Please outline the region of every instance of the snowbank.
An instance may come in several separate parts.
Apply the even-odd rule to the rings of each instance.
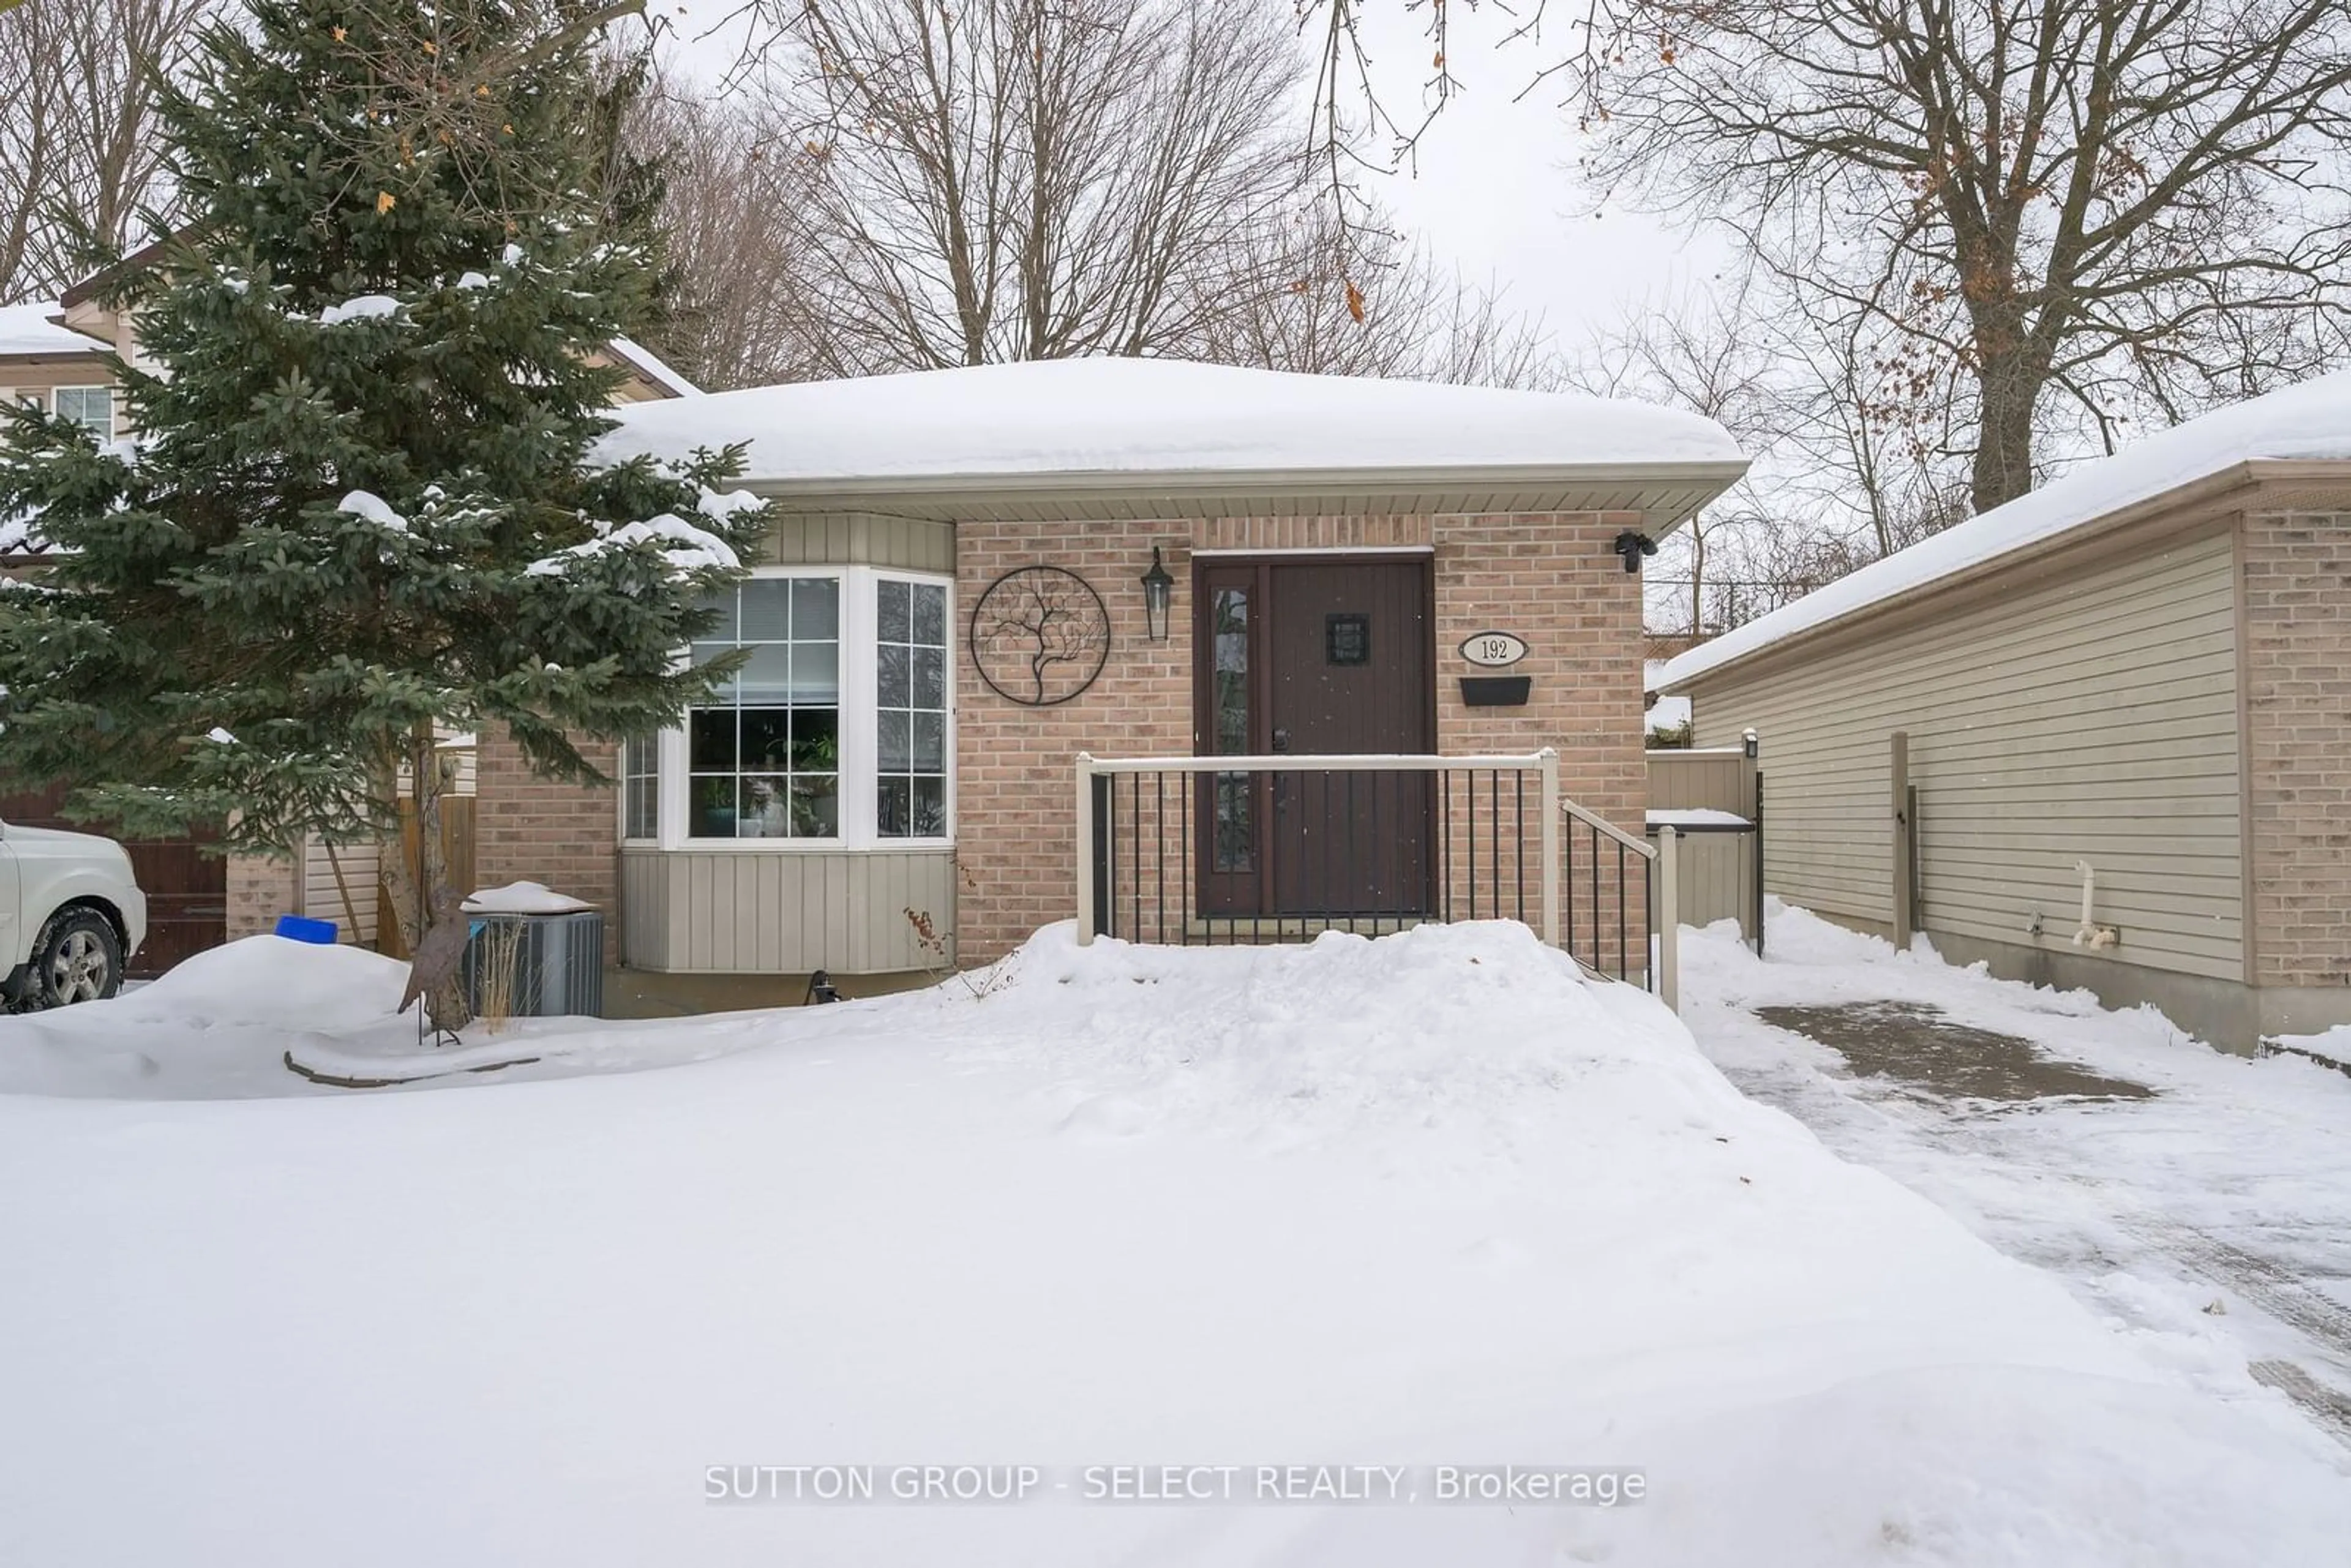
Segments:
[[[112,1004],[150,1019],[189,1018],[214,1025],[231,1023],[293,1029],[342,1029],[376,1021],[395,1008],[408,972],[406,964],[355,946],[308,944],[263,934],[190,956],[152,984],[138,988]],[[60,1021],[83,1015],[68,1012],[47,1016]],[[102,1015],[87,1014],[95,1025]]]
[[[440,1092],[165,1106],[0,1096],[0,1185],[41,1201],[0,1207],[0,1256],[57,1290],[0,1292],[12,1420],[0,1428],[0,1509],[26,1561],[158,1561],[232,1551],[240,1563],[565,1562],[1351,1564],[1597,1561],[1657,1565],[2323,1562],[2351,1520],[2340,1459],[2303,1429],[2207,1401],[2143,1361],[2039,1273],[2001,1259],[1904,1187],[1830,1156],[1802,1127],[1740,1096],[1650,998],[1590,983],[1517,926],[1467,925],[1284,949],[1153,950],[1045,932],[992,973],[873,1002],[589,1030],[612,1065],[714,1056],[690,1070],[540,1082],[545,1061]],[[1394,1467],[1406,1497],[1383,1506],[1085,1504],[1088,1467],[1231,1466]],[[1616,1509],[1437,1502],[1438,1466],[1635,1467],[1647,1500]],[[712,1503],[712,1478],[820,1465],[875,1467],[874,1504]],[[896,1466],[1035,1465],[1040,1487],[1020,1504],[892,1506]]]
[[[2317,1033],[2271,1037],[2265,1043],[2282,1050],[2307,1057],[2351,1071],[2351,1025],[2337,1025]]]
[[[2341,371],[2224,408],[2146,437],[2112,456],[2085,464],[2040,488],[1877,561],[1782,608],[1680,654],[1648,681],[1652,690],[1674,687],[1790,636],[1813,630],[1911,591],[2100,519],[2138,502],[2255,459],[2351,459],[2351,371]]]
[[[1515,467],[1551,469],[1744,463],[1735,443],[1719,424],[1691,413],[1587,396],[1292,373],[1159,360],[1100,358],[1001,364],[744,390],[614,410],[621,425],[597,449],[607,461],[645,455],[675,462],[699,448],[748,443],[747,479],[755,482],[1014,477],[1080,475]]]
[[[355,947],[301,943],[265,934],[193,956],[152,983],[134,987],[112,1000],[0,1019],[0,1092],[102,1097],[176,1098],[285,1093],[282,1041],[298,1033],[381,1028],[392,1019],[407,975],[407,965]]]

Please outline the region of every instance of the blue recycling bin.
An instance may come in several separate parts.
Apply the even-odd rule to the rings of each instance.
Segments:
[[[332,946],[338,941],[339,928],[335,922],[291,915],[281,915],[276,923],[275,933],[278,936],[312,945]]]

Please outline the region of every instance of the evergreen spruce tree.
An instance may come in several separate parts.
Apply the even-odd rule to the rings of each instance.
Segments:
[[[193,77],[165,105],[175,172],[193,222],[156,257],[110,284],[118,302],[137,307],[141,365],[119,367],[132,438],[102,444],[68,423],[18,410],[0,435],[0,519],[26,515],[58,559],[38,583],[0,592],[0,776],[15,788],[72,781],[78,807],[141,834],[225,822],[227,849],[285,855],[312,834],[342,844],[393,837],[404,791],[423,828],[424,886],[386,854],[387,883],[412,947],[449,904],[440,883],[436,733],[505,726],[544,775],[601,781],[574,742],[613,739],[669,724],[725,670],[681,670],[675,656],[709,621],[697,601],[732,579],[764,516],[748,496],[716,492],[740,467],[737,451],[599,467],[590,459],[622,372],[593,360],[600,348],[644,327],[658,271],[637,172],[610,166],[613,74],[596,68],[596,27],[622,9],[606,0],[252,0],[246,14],[207,28]]]

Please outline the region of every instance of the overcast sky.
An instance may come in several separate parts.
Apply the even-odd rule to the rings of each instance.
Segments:
[[[1425,139],[1416,172],[1401,171],[1365,183],[1438,258],[1477,284],[1503,287],[1511,308],[1540,317],[1561,347],[1571,349],[1641,304],[1707,286],[1714,249],[1636,214],[1614,211],[1593,217],[1572,173],[1578,139],[1572,122],[1543,87],[1512,101],[1551,56],[1549,44],[1526,39],[1498,49],[1510,20],[1492,5],[1457,16],[1451,50],[1455,74],[1464,88]],[[1365,0],[1365,35],[1376,50],[1376,80],[1400,120],[1417,100],[1433,51],[1424,34],[1425,10],[1407,13],[1405,0]],[[701,37],[737,8],[737,0],[669,0],[681,41],[673,53],[705,74],[723,70],[740,47],[737,37]],[[1288,14],[1290,0],[1262,0]]]

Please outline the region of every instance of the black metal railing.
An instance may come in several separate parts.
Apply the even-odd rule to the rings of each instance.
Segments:
[[[1541,800],[1521,768],[1284,767],[1129,768],[1093,774],[1091,806],[1094,932],[1132,940],[1181,944],[1296,941],[1332,929],[1374,935],[1425,921],[1539,917],[1541,873],[1529,842]]]
[[[1656,965],[1652,962],[1650,935],[1660,927],[1655,850],[1583,809],[1563,800],[1566,825],[1563,873],[1565,911],[1560,945],[1593,972],[1656,988]]]
[[[1421,923],[1505,918],[1521,921],[1597,972],[1648,983],[1651,881],[1645,846],[1577,807],[1562,811],[1553,753],[1499,757],[1278,757],[1079,759],[1082,934],[1173,945],[1294,943],[1332,929],[1375,936]]]

